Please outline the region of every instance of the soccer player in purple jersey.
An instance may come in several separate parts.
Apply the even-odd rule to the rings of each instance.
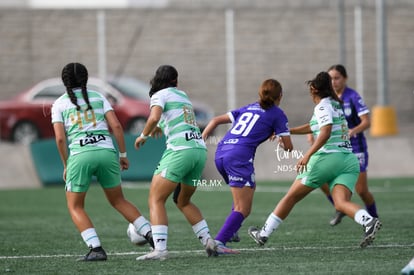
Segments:
[[[233,209],[225,221],[219,232],[215,238],[218,254],[237,254],[239,251],[228,248],[226,244],[240,228],[243,222],[248,216],[251,210],[256,183],[255,181],[254,162],[255,153],[258,146],[267,139],[274,140],[278,135],[281,146],[287,151],[293,150],[293,146],[291,141],[287,118],[284,112],[278,107],[282,98],[282,89],[281,85],[277,80],[271,79],[267,79],[261,85],[259,89],[259,101],[245,106],[214,118],[209,123],[201,135],[205,141],[215,128],[221,124],[232,123],[232,127],[218,144],[215,156],[215,163],[219,172],[223,177],[225,181],[231,188],[233,199]]]
[[[343,65],[338,64],[332,66],[327,70],[332,80],[332,85],[336,93],[343,102],[343,110],[348,124],[350,140],[351,141],[353,153],[357,156],[360,164],[360,172],[356,186],[356,191],[364,203],[367,210],[370,215],[377,218],[378,217],[375,200],[372,194],[368,189],[367,176],[368,157],[367,144],[363,131],[370,127],[370,123],[369,110],[360,95],[354,90],[348,87],[346,83],[347,79],[347,71]],[[345,215],[337,210],[334,216],[330,223],[333,226],[339,224]],[[322,188],[322,189],[332,204],[334,204],[326,184]]]

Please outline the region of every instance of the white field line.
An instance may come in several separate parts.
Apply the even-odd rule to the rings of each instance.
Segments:
[[[268,248],[241,248],[236,250],[242,251],[253,252],[282,251],[291,250],[289,251],[302,250],[311,250],[328,251],[348,249],[354,250],[358,248],[357,246],[339,246],[317,247],[309,246],[307,247],[290,247]],[[0,260],[15,259],[25,259],[48,258],[81,257],[83,255],[65,254],[52,254],[50,255],[31,255],[9,256],[0,256]],[[376,245],[372,246],[372,248],[414,248],[414,243],[410,244],[398,244]],[[169,254],[199,254],[204,254],[207,253],[203,250],[175,250],[171,251],[170,249]],[[149,252],[136,252],[132,251],[130,252],[123,252],[107,253],[108,256],[123,256],[134,255],[139,256]]]

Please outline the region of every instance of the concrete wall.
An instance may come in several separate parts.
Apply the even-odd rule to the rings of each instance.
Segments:
[[[149,81],[158,65],[169,63],[175,65],[179,71],[179,85],[195,99],[201,100],[214,107],[217,114],[228,110],[226,95],[225,8],[234,7],[237,106],[256,100],[258,87],[265,78],[276,78],[282,83],[285,93],[282,106],[293,124],[301,123],[309,114],[309,100],[304,82],[332,64],[339,62],[336,1],[319,0],[307,1],[166,1],[171,6],[167,9],[111,9],[106,11],[107,55],[107,73],[112,74],[122,73]],[[34,10],[5,8],[0,10],[0,86],[0,100],[16,94],[43,79],[60,75],[61,70],[66,63],[77,60],[87,65],[91,75],[98,75],[96,15],[95,10]],[[389,104],[396,107],[400,123],[411,123],[414,119],[414,54],[414,1],[387,1],[387,23],[389,78]],[[375,6],[373,1],[364,1],[363,14],[363,47],[365,88],[363,92],[366,102],[370,106],[377,104]],[[349,85],[355,88],[354,19],[354,1],[345,1],[346,49],[346,63],[349,73]]]
[[[107,58],[107,71],[110,75],[121,73],[147,81],[151,78],[156,68],[162,64],[173,64],[179,71],[179,86],[188,92],[192,98],[206,102],[218,115],[228,110],[226,95],[225,9],[234,8],[237,106],[256,100],[258,87],[263,80],[270,77],[278,79],[284,87],[284,96],[281,106],[287,113],[291,126],[306,123],[313,109],[304,82],[332,64],[339,62],[339,52],[337,22],[337,2],[330,0],[314,0],[266,1],[235,0],[229,1],[171,0],[165,2],[168,8],[116,9],[106,10]],[[67,62],[78,61],[87,65],[91,75],[98,75],[97,33],[96,10],[49,10],[45,9],[29,10],[24,8],[28,1],[6,1],[7,5],[0,9],[0,99],[7,99],[43,79],[59,76],[62,68]],[[387,1],[387,27],[389,104],[396,108],[401,135],[388,138],[371,138],[368,133],[370,152],[370,166],[369,175],[375,177],[398,176],[413,176],[411,165],[413,159],[414,83],[414,2],[410,0]],[[365,89],[363,93],[367,104],[370,108],[377,104],[377,76],[375,16],[375,0],[363,1],[363,52]],[[0,185],[24,186],[29,183],[39,186],[32,169],[27,149],[8,144],[0,144],[1,156]],[[279,163],[274,152],[274,144],[264,144],[257,153],[256,166],[258,179],[293,179],[293,173],[273,173]],[[357,1],[345,1],[346,63],[349,73],[349,85],[355,88],[354,6]],[[206,168],[206,176],[219,179],[212,160],[215,146],[211,143],[209,163]],[[295,138],[297,150],[306,150],[307,144],[303,139]]]

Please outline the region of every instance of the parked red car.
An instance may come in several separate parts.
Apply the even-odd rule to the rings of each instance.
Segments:
[[[27,144],[37,139],[49,138],[54,136],[53,127],[51,123],[51,106],[56,99],[66,91],[66,90],[60,78],[54,78],[42,81],[26,91],[7,101],[0,101],[0,138],[7,140]],[[87,84],[89,88],[100,92],[106,97],[112,105],[117,115],[119,120],[126,132],[132,132],[136,134],[142,130],[150,111],[148,101],[141,101],[124,95],[109,84],[98,79],[90,77]]]
[[[26,91],[7,101],[0,101],[0,138],[14,142],[28,144],[35,140],[40,139],[49,138],[54,136],[53,127],[51,123],[51,107],[54,101],[67,91],[59,77],[42,81]],[[107,98],[112,105],[122,126],[127,133],[139,134],[143,129],[150,112],[150,103],[148,94],[150,86],[134,78],[120,77],[111,80],[107,83],[97,78],[90,77],[88,81],[88,87],[101,93]],[[192,101],[197,122],[202,130],[206,125],[213,116],[213,111],[208,107],[201,103]]]

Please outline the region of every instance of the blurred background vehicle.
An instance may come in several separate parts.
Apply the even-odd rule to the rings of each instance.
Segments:
[[[28,144],[35,140],[39,139],[50,138],[54,136],[53,129],[51,122],[51,107],[54,101],[66,91],[60,78],[52,78],[40,82],[29,89],[9,100],[0,102],[0,135],[2,139],[20,143]],[[108,99],[117,115],[119,120],[126,132],[138,133],[137,128],[144,124],[150,112],[147,101],[142,101],[126,96],[118,91],[110,85],[96,78],[90,77],[88,81],[88,87],[101,93]]]
[[[51,123],[51,107],[54,101],[60,96],[65,93],[65,88],[60,78],[53,78],[42,81],[25,91],[19,94],[10,100],[0,101],[0,138],[6,140],[18,143],[28,144],[38,139],[50,138],[54,136],[53,127]],[[107,83],[97,78],[90,77],[88,81],[88,87],[101,93],[108,99],[117,115],[120,122],[126,133],[134,134],[138,134],[142,131],[150,112],[148,90],[149,92],[149,85],[136,79],[127,77],[121,77],[114,79]],[[213,115],[213,112],[206,106],[200,103],[195,102],[194,107],[196,118],[201,128],[204,128]]]

